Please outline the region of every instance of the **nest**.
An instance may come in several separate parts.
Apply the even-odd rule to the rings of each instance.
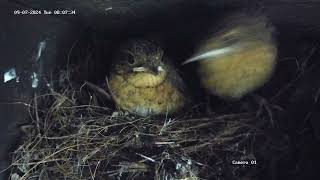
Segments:
[[[19,179],[65,179],[69,180],[106,179],[144,179],[167,180],[236,179],[259,178],[259,174],[266,174],[270,168],[274,166],[274,160],[286,152],[288,146],[281,139],[282,135],[275,135],[274,108],[268,106],[267,101],[263,101],[249,111],[241,112],[234,112],[228,109],[218,113],[206,110],[210,105],[191,108],[186,112],[172,115],[141,117],[127,112],[123,112],[114,107],[112,100],[107,92],[90,83],[85,83],[77,86],[67,85],[59,89],[46,88],[42,94],[36,94],[29,104],[30,116],[30,124],[21,126],[22,133],[16,150],[11,155],[10,176],[12,180]],[[69,72],[60,73],[60,79]],[[244,106],[246,100],[241,100]]]
[[[98,91],[91,91],[82,87],[78,90],[70,88],[64,89],[59,92],[51,90],[50,93],[35,96],[30,106],[30,116],[33,124],[22,126],[23,132],[21,143],[12,155],[11,174],[11,179],[151,179],[162,180],[166,179],[179,180],[211,179],[223,177],[232,172],[229,176],[237,177],[251,175],[258,172],[256,165],[243,166],[236,166],[232,164],[232,160],[248,160],[249,162],[258,160],[255,154],[256,139],[260,138],[267,139],[261,127],[270,122],[264,118],[259,117],[255,112],[234,114],[218,114],[198,115],[191,111],[181,115],[172,116],[141,117],[104,106],[100,106],[96,99]],[[263,140],[258,146],[268,146],[271,142]],[[84,98],[83,94],[86,94],[88,98]],[[79,99],[86,99],[85,103]]]

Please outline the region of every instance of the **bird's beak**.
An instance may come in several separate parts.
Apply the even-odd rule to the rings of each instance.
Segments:
[[[150,68],[150,72],[156,75],[157,75],[164,71],[163,67],[159,65],[160,66],[152,67]]]
[[[208,51],[205,52],[190,58],[183,62],[182,65],[183,65],[193,62],[203,60],[209,58],[219,57],[220,56],[230,52],[234,50],[233,49],[232,47],[222,47],[224,48],[215,49]]]
[[[150,72],[154,74],[158,74],[162,72],[163,70],[164,72],[164,70],[162,66],[152,67],[148,68],[150,67],[145,67],[141,66],[143,67],[137,67],[133,68],[133,72]]]
[[[144,72],[148,71],[148,69],[144,67],[135,67],[134,69],[133,67],[133,72]]]
[[[164,70],[162,66],[158,66],[157,69],[157,73],[160,73],[164,71]]]

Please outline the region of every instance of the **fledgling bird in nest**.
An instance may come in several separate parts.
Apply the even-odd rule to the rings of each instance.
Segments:
[[[134,39],[123,45],[115,56],[114,63],[111,70],[109,84],[115,102],[118,107],[124,110],[143,116],[162,114],[169,114],[177,112],[185,105],[186,101],[183,82],[181,78],[169,61],[169,59],[165,56],[164,51],[159,45],[152,41],[141,39]]]
[[[269,79],[275,69],[277,52],[276,44],[273,38],[273,33],[274,29],[265,16],[251,16],[243,14],[235,14],[235,15],[225,18],[219,26],[218,24],[219,29],[202,42],[198,47],[194,56],[184,62],[183,64],[199,61],[199,75],[203,86],[213,94],[224,99],[232,99],[236,100],[264,85]]]

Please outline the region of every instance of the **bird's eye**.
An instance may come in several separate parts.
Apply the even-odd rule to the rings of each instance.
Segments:
[[[135,59],[134,59],[133,55],[129,54],[126,54],[126,59],[129,64],[132,65],[135,63]]]

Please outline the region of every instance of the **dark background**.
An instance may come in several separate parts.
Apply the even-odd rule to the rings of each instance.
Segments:
[[[96,39],[95,50],[107,48],[105,52],[99,50],[99,56],[94,57],[100,66],[93,65],[91,69],[95,74],[89,75],[93,82],[100,83],[104,78],[110,57],[106,54],[114,49],[119,44],[130,37],[143,36],[156,36],[163,40],[168,53],[180,60],[190,56],[197,40],[202,37],[215,22],[226,14],[236,11],[258,11],[267,15],[276,27],[279,50],[279,59],[302,59],[310,58],[310,69],[297,79],[288,94],[278,101],[286,110],[278,116],[279,129],[289,136],[290,148],[287,158],[273,167],[277,173],[264,176],[268,179],[315,179],[320,176],[317,171],[317,164],[320,160],[320,118],[319,103],[315,101],[320,85],[319,51],[320,41],[320,1],[274,0],[265,1],[221,0],[214,1],[210,0],[164,0],[160,1],[152,0],[115,0],[111,1],[101,0],[45,0],[11,0],[0,3],[0,135],[0,167],[5,169],[8,156],[8,151],[14,142],[16,125],[26,121],[29,114],[26,106],[13,102],[28,102],[34,91],[31,87],[29,78],[22,79],[19,84],[14,81],[3,83],[3,73],[14,66],[24,76],[28,76],[28,70],[32,69],[32,60],[40,41],[46,41],[46,48],[42,57],[43,74],[49,75],[56,62],[66,61],[69,53],[75,42],[86,43],[88,39]],[[269,94],[274,94],[284,82],[288,82],[295,78],[295,62],[280,61],[272,82],[266,86],[274,87],[266,93],[262,89],[261,93]],[[76,15],[13,15],[13,11],[34,8],[50,10],[67,9],[76,10]]]

